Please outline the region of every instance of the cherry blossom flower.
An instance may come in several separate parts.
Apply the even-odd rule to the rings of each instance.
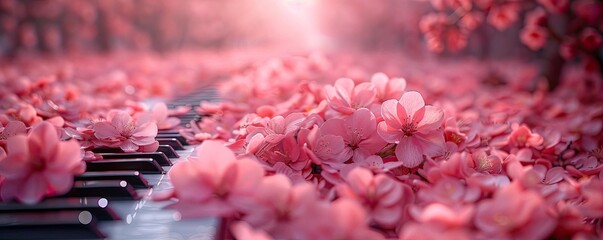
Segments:
[[[34,126],[28,135],[18,134],[7,139],[6,155],[0,159],[0,175],[4,177],[1,189],[1,196],[2,200],[7,201],[13,199],[26,203],[31,204],[41,201],[46,196],[54,196],[66,193],[71,189],[73,182],[73,176],[81,173],[85,170],[85,166],[81,159],[79,144],[75,140],[67,141],[60,141],[54,126],[46,122],[42,122]]]
[[[378,124],[378,133],[387,143],[396,143],[396,156],[398,160],[404,163],[403,166],[411,168],[420,165],[423,160],[423,155],[431,157],[441,154],[444,146],[444,136],[441,128],[443,120],[443,111],[437,107],[425,105],[423,98],[419,92],[405,92],[399,100],[389,100],[383,103],[381,110],[381,114],[384,120]]]
[[[450,228],[456,228],[466,226],[470,224],[475,211],[473,205],[456,206],[452,207],[444,204],[437,203],[433,203],[428,205],[422,209],[415,207],[410,208],[410,214],[419,222],[426,224],[434,224]]]
[[[21,134],[25,134],[27,133],[27,129],[24,123],[20,121],[10,121],[4,127],[0,122],[0,148],[5,147],[7,139],[13,136]]]
[[[368,82],[361,83],[356,85],[352,79],[347,78],[343,78],[337,80],[333,86],[325,86],[325,93],[330,107],[334,110],[344,115],[348,115],[354,113],[355,110],[361,108],[370,108],[373,103],[374,103],[376,94],[375,85]]]
[[[352,152],[347,151],[347,147],[343,139],[343,137],[334,135],[322,134],[318,126],[314,125],[311,129],[302,129],[299,131],[298,138],[299,143],[305,152],[312,161],[317,164],[321,164],[325,163],[330,165],[337,166],[345,162],[352,157]]]
[[[541,4],[548,10],[555,13],[559,13],[565,11],[566,11],[569,6],[569,0],[539,0],[537,1]]]
[[[359,161],[361,157],[367,154],[372,155],[377,153],[387,144],[377,133],[377,123],[374,114],[364,107],[355,111],[352,115],[348,116],[343,119],[329,119],[321,126],[320,130],[322,134],[329,135],[341,136],[347,146],[345,148],[346,155],[352,155],[354,161]]]
[[[510,146],[521,147],[527,147],[540,148],[544,141],[543,137],[536,133],[532,133],[532,131],[525,125],[513,125],[513,132],[509,135],[508,139],[508,143]]]
[[[493,6],[488,15],[488,22],[498,30],[500,31],[504,30],[510,26],[514,22],[518,20],[519,5],[515,3],[500,4],[502,5]]]
[[[34,107],[28,104],[22,104],[19,108],[6,111],[6,114],[10,116],[15,120],[23,122],[26,126],[30,127],[37,123],[38,123],[44,120],[41,117],[37,115],[37,112]]]
[[[140,121],[135,120],[131,115],[126,112],[117,110],[107,113],[107,121],[101,121],[94,124],[92,128],[95,132],[94,134],[97,139],[95,143],[101,146],[114,147],[118,147],[125,152],[133,152],[145,150],[148,151],[154,151],[158,148],[158,143],[155,139],[157,132],[157,124],[153,121],[144,120],[144,118],[139,118]]]
[[[582,45],[585,48],[590,51],[594,51],[600,48],[603,44],[603,39],[598,31],[592,28],[587,28],[582,31],[580,38]]]
[[[313,202],[318,201],[318,197],[312,185],[307,183],[301,183],[294,186],[289,179],[283,175],[279,174],[263,178],[255,190],[254,198],[247,207],[242,210],[248,214],[243,219],[253,226],[278,236],[282,236],[286,235],[287,228],[295,221],[301,218],[305,217],[304,209],[306,204],[310,204]]]
[[[539,7],[538,7],[533,10],[527,13],[526,16],[525,25],[527,26],[531,25],[536,26],[546,26],[547,22],[547,17],[546,12],[543,8]]]
[[[227,216],[235,213],[240,207],[247,206],[247,202],[251,199],[264,173],[262,166],[252,159],[245,159],[239,160],[235,157],[234,153],[220,142],[212,140],[207,140],[197,147],[193,156],[187,160],[176,163],[169,171],[169,176],[174,187],[173,196],[181,200],[171,207],[180,210],[184,217],[210,216],[214,215]]]
[[[400,235],[400,240],[424,239],[427,240],[436,240],[441,239],[443,235],[452,239],[466,240],[473,239],[472,233],[466,230],[457,228],[447,228],[436,225],[431,224],[417,223],[412,222],[405,225]]]
[[[391,227],[395,226],[397,221],[401,219],[405,203],[412,202],[413,198],[410,188],[383,174],[374,175],[370,170],[363,168],[355,168],[349,172],[347,176],[345,177],[347,184],[338,186],[337,191],[342,196],[354,199],[362,204],[366,208],[370,215],[372,220],[383,227]]]
[[[503,237],[519,239],[540,239],[547,236],[554,230],[555,224],[555,220],[550,216],[543,199],[536,193],[532,191],[523,191],[517,184],[513,184],[500,189],[495,193],[493,198],[481,201],[477,207],[474,222],[476,227],[488,237]]]
[[[262,231],[257,231],[253,229],[250,225],[244,222],[236,222],[238,223],[233,223],[231,226],[231,230],[234,236],[238,239],[262,240],[272,240],[273,238],[271,237],[266,233]]]
[[[371,82],[375,85],[376,89],[376,97],[379,102],[383,102],[390,99],[399,99],[406,88],[407,84],[405,78],[389,78],[386,74],[382,73],[375,73],[371,78]]]
[[[180,124],[180,119],[174,117],[170,117],[168,114],[168,109],[165,103],[161,102],[154,104],[153,106],[151,110],[151,111],[153,118],[157,125],[158,130],[163,130],[172,129]]]
[[[347,239],[353,240],[372,239],[380,240],[385,238],[382,235],[368,228],[366,213],[360,204],[352,200],[344,198],[340,198],[331,203],[319,202],[314,204],[310,204],[306,209],[308,214],[295,224],[292,231],[292,235],[301,239],[317,239],[324,240]]]
[[[548,34],[547,30],[545,28],[534,25],[528,25],[522,29],[520,36],[520,40],[527,46],[532,50],[536,51],[542,49],[545,45],[547,40]]]

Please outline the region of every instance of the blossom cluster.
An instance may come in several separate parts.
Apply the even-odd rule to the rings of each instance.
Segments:
[[[172,207],[192,216],[222,216],[240,221],[232,227],[233,234],[239,238],[254,237],[258,239],[440,239],[444,236],[456,239],[538,239],[576,237],[595,240],[600,232],[603,167],[603,109],[601,96],[578,70],[556,91],[548,92],[545,84],[540,84],[533,93],[521,89],[526,77],[520,74],[505,76],[505,88],[490,86],[490,80],[472,74],[469,68],[460,68],[463,77],[441,74],[448,82],[439,84],[434,72],[418,74],[432,81],[413,80],[416,75],[408,78],[391,78],[381,72],[366,77],[340,78],[330,83],[319,76],[332,74],[334,68],[316,69],[317,59],[291,61],[287,59],[273,60],[234,76],[220,86],[228,93],[226,101],[217,104],[202,102],[196,110],[208,116],[182,133],[193,143],[201,143],[189,160],[175,164],[169,173],[175,189],[157,199],[174,197],[180,200]],[[296,89],[286,93],[282,89]]]
[[[565,0],[504,1],[480,0],[430,0],[435,11],[422,17],[420,24],[420,30],[424,33],[428,48],[436,52],[442,52],[447,49],[455,53],[467,47],[471,33],[477,31],[480,26],[486,23],[499,31],[507,30],[515,23],[522,20],[523,25],[519,33],[519,40],[529,49],[533,51],[543,50],[547,46],[555,52],[548,57],[559,56],[568,61],[579,60],[580,65],[592,72],[600,72],[603,67],[601,52],[603,45],[602,29],[603,20],[603,5],[600,1],[584,0],[569,1]]]
[[[205,74],[208,78],[228,72],[229,78],[218,84],[224,98],[220,103],[201,102],[195,109],[204,117],[198,122],[190,122],[191,128],[180,129],[182,135],[198,147],[188,159],[175,164],[168,173],[173,189],[155,196],[157,200],[176,198],[178,202],[168,207],[180,210],[184,217],[218,216],[232,220],[231,233],[240,239],[440,239],[444,237],[459,239],[532,239],[567,238],[598,239],[603,215],[603,154],[603,127],[602,86],[580,67],[567,72],[562,85],[551,93],[542,82],[530,93],[529,80],[536,77],[535,71],[528,64],[503,62],[495,71],[486,70],[481,63],[466,60],[459,63],[425,64],[388,56],[357,56],[353,62],[346,56],[316,54],[305,57],[284,57],[241,64],[242,60]],[[194,81],[201,73],[185,74],[176,61],[161,61],[151,58],[141,65],[123,63],[124,69],[102,68],[104,59],[79,59],[74,65],[48,64],[48,70],[26,70],[27,62],[3,69],[0,108],[0,200],[36,203],[48,196],[59,195],[69,190],[74,176],[84,171],[83,161],[93,161],[99,157],[88,150],[95,148],[117,148],[124,152],[153,151],[156,147],[155,137],[159,129],[177,129],[173,111],[160,103],[150,106],[138,100],[154,95],[170,96],[172,90],[207,84]],[[179,79],[164,92],[157,91],[154,84],[167,79]],[[210,70],[211,63],[193,62]],[[97,69],[86,69],[89,63],[96,63]],[[93,79],[84,84],[78,79]]]
[[[0,201],[9,201],[14,200],[30,204],[41,201],[46,197],[65,194],[72,188],[74,175],[82,174],[85,169],[85,161],[99,160],[101,156],[92,152],[93,148],[111,148],[125,152],[155,152],[159,145],[155,138],[159,130],[173,129],[179,126],[180,120],[172,116],[180,112],[169,110],[163,102],[152,104],[135,101],[149,96],[166,97],[173,93],[167,88],[157,88],[157,83],[166,79],[159,77],[168,74],[174,79],[182,78],[181,83],[171,85],[174,90],[187,88],[193,83],[196,72],[172,74],[171,68],[181,68],[169,60],[167,64],[148,55],[148,66],[130,65],[120,61],[116,55],[109,60],[102,57],[81,58],[77,57],[71,61],[62,60],[22,58],[14,63],[5,65],[0,70],[0,191]],[[142,72],[142,68],[162,63],[165,68],[154,71]],[[116,69],[109,64],[111,62],[120,65],[122,69]],[[97,66],[93,69],[87,69],[88,64]],[[148,78],[157,78],[154,85]],[[29,68],[29,65],[44,67]],[[86,78],[93,79],[89,81],[80,80]],[[102,67],[103,63],[110,66]]]

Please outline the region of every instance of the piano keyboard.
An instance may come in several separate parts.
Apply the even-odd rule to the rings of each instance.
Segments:
[[[13,202],[0,203],[0,239],[155,239],[224,239],[226,235],[226,227],[219,218],[181,219],[179,213],[173,210],[163,209],[173,201],[156,202],[150,199],[153,193],[171,188],[167,173],[173,163],[186,159],[192,152],[195,146],[188,145],[184,138],[176,130],[159,131],[157,139],[161,145],[156,153],[122,153],[115,149],[94,149],[95,152],[103,156],[103,160],[88,162],[86,173],[75,177],[74,187],[66,195],[49,198],[35,205],[26,205]],[[219,98],[213,88],[205,88],[175,100],[167,105],[173,108],[186,105],[195,106],[202,100],[215,101]],[[183,125],[199,120],[199,116],[192,108],[189,112],[179,117]]]

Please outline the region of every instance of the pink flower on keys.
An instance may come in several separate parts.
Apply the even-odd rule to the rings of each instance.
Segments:
[[[170,117],[169,115],[169,111],[165,103],[161,102],[155,104],[151,110],[151,111],[153,118],[156,122],[159,130],[164,130],[171,129],[179,125],[181,120],[175,117]]]
[[[352,155],[355,162],[357,162],[366,155],[372,155],[378,153],[387,143],[378,135],[376,130],[377,126],[376,118],[372,112],[364,107],[355,111],[352,115],[348,116],[343,119],[329,119],[320,128],[321,132],[326,135],[333,135],[342,137],[346,145],[344,150],[348,155]]]
[[[325,86],[325,93],[330,107],[336,111],[345,115],[352,114],[356,109],[363,108],[367,108],[374,103],[376,95],[376,90],[374,84],[366,82],[356,85],[353,80],[346,78],[342,78],[337,80],[333,86]]]
[[[387,143],[397,143],[395,154],[399,161],[401,161],[405,167],[412,168],[420,165],[423,160],[423,155],[431,157],[437,156],[442,153],[444,146],[444,136],[441,128],[444,114],[442,110],[433,106],[426,106],[420,93],[413,91],[402,94],[401,100],[389,100],[383,103],[381,110],[381,114],[384,120],[378,124],[377,132]]]
[[[107,121],[98,122],[94,124],[93,129],[98,140],[96,142],[98,145],[110,147],[119,147],[125,152],[148,151],[156,151],[158,144],[155,138],[158,131],[157,124],[153,121],[141,117],[138,122],[125,111],[113,110],[108,113]]]
[[[347,184],[342,184],[337,187],[337,191],[340,196],[346,197],[354,199],[363,204],[368,211],[372,220],[382,226],[387,228],[395,226],[402,216],[404,205],[414,199],[412,191],[409,187],[384,174],[379,174],[375,175],[368,169],[357,167],[349,172],[346,177]]]
[[[75,140],[65,141],[60,141],[55,127],[51,124],[47,122],[42,122],[34,126],[29,135],[21,134],[8,138],[7,143],[6,154],[0,152],[0,176],[5,177],[0,191],[2,200],[7,201],[12,199],[16,199],[25,203],[32,204],[40,201],[45,196],[51,196],[63,194],[69,191],[73,183],[73,176],[84,172],[85,166],[82,160],[79,144]]]
[[[195,149],[195,156],[190,157],[189,160],[176,163],[170,170],[169,175],[174,187],[174,196],[181,200],[172,207],[181,210],[181,214],[185,216],[224,216],[232,214],[251,201],[264,174],[262,166],[254,160],[248,159],[238,160],[232,151],[218,141],[206,140]]]

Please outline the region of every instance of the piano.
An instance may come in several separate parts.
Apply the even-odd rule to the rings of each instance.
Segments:
[[[0,239],[172,239],[227,239],[228,227],[221,218],[182,219],[178,212],[163,208],[174,202],[166,201],[158,202],[151,199],[153,193],[171,188],[167,173],[173,163],[186,159],[192,152],[195,146],[189,145],[176,130],[160,130],[156,138],[161,145],[156,153],[121,153],[114,149],[94,149],[95,152],[103,156],[103,160],[88,162],[86,173],[75,177],[74,185],[70,192],[62,196],[48,198],[36,205],[27,205],[14,202],[0,203]],[[210,87],[205,87],[192,93],[174,100],[167,105],[172,108],[198,105],[201,100],[218,101],[216,90]],[[190,120],[197,121],[201,118],[192,108],[188,113],[179,116],[182,125],[190,124]]]

